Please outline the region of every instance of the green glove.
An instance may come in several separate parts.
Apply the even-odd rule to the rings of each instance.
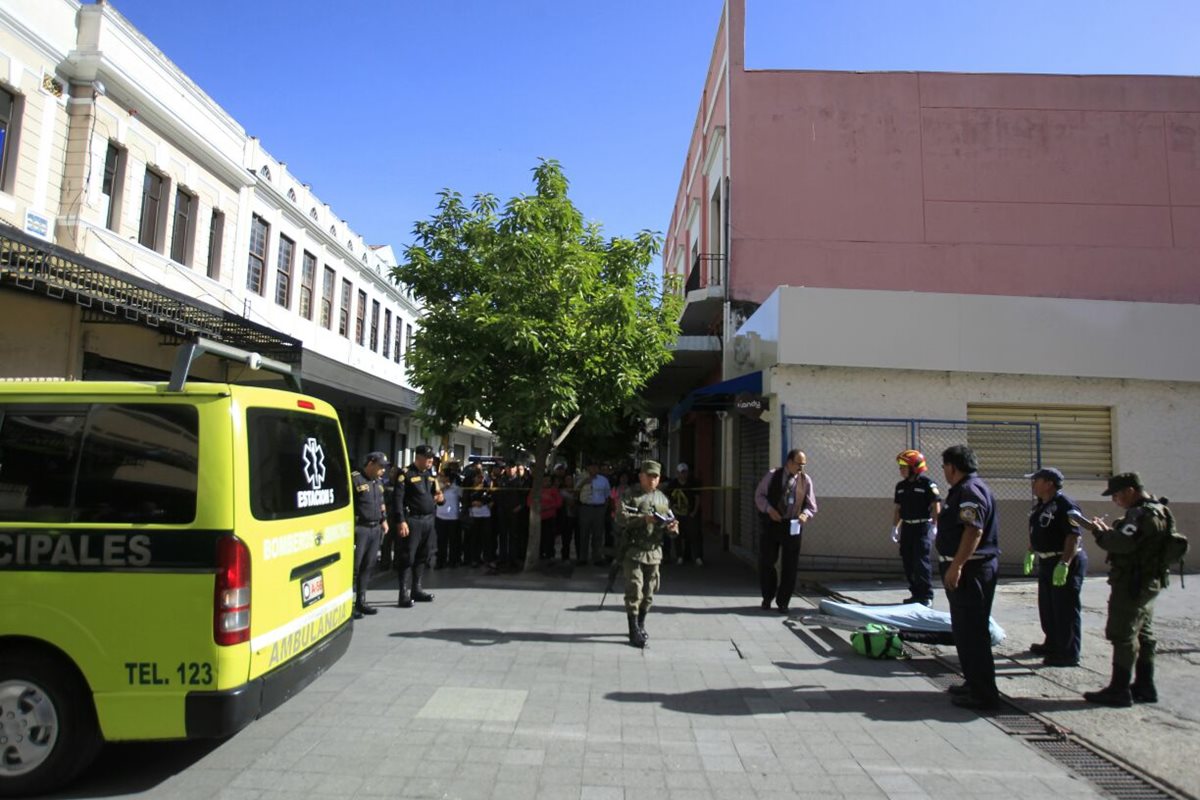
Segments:
[[[1036,554],[1032,551],[1028,551],[1026,552],[1023,564],[1023,573],[1025,576],[1029,576],[1033,574],[1036,562]]]
[[[1066,585],[1070,566],[1067,563],[1059,562],[1055,567],[1052,578],[1052,585],[1055,587],[1061,587]]]

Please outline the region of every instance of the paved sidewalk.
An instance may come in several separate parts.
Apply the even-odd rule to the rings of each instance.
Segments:
[[[1108,592],[1102,559],[1093,556],[1092,573],[1083,586],[1084,632],[1081,665],[1075,668],[1047,668],[1028,649],[1029,644],[1043,640],[1037,610],[1037,581],[1011,578],[1000,582],[992,616],[1006,631],[1007,639],[995,648],[1000,688],[1019,708],[1045,716],[1057,725],[1117,756],[1121,760],[1193,797],[1200,797],[1200,709],[1196,687],[1200,672],[1200,575],[1189,575],[1184,586],[1176,574],[1156,601],[1154,627],[1158,641],[1156,676],[1160,702],[1126,709],[1103,708],[1083,701],[1081,693],[1106,686],[1111,672],[1111,646],[1104,638]],[[907,594],[905,585],[899,581],[849,580],[844,576],[826,576],[821,584],[870,604],[891,603]],[[938,592],[936,607],[946,610],[944,593]],[[953,661],[953,647],[939,649]]]
[[[975,714],[959,709],[909,662],[876,662],[856,656],[843,638],[759,609],[753,574],[728,559],[719,565],[667,567],[658,603],[647,620],[651,643],[643,652],[628,646],[620,596],[599,607],[605,574],[600,568],[578,568],[572,577],[522,576],[487,577],[461,570],[433,572],[436,602],[405,610],[392,607],[393,588],[377,588],[369,597],[381,613],[357,623],[351,650],[334,668],[288,703],[217,747],[191,744],[113,746],[70,796],[123,795],[170,798],[350,798],[391,797],[606,800],[724,798],[1097,797],[1095,788]],[[792,616],[805,608],[798,598]]]

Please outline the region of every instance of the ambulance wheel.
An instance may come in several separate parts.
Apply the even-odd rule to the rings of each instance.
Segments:
[[[90,693],[80,676],[60,659],[38,650],[22,649],[0,653],[0,797],[44,793],[67,783],[94,759],[101,743]]]

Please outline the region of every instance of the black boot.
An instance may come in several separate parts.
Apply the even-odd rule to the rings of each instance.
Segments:
[[[434,599],[434,595],[423,590],[422,585],[422,580],[425,567],[424,563],[413,567],[414,575],[413,581],[412,600],[419,602],[432,602]]]
[[[638,612],[637,619],[637,626],[641,634],[643,640],[648,642],[649,637],[644,625],[647,613],[645,610]]]
[[[1157,703],[1158,697],[1154,681],[1154,661],[1139,659],[1135,667],[1135,678],[1130,687],[1131,700],[1138,703]]]
[[[409,589],[408,574],[406,570],[399,573],[399,596],[397,606],[401,608],[411,608],[414,604]]]
[[[1129,707],[1133,704],[1130,691],[1131,669],[1120,667],[1114,663],[1112,670],[1112,677],[1109,685],[1103,689],[1093,692],[1085,692],[1083,696],[1089,702],[1112,707]]]
[[[638,624],[637,614],[629,613],[627,615],[628,620],[629,636],[630,644],[638,648],[644,648],[646,644],[645,636]]]

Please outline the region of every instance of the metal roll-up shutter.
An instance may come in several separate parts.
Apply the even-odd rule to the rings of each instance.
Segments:
[[[1039,424],[1041,443],[1041,465],[1057,467],[1070,479],[1102,479],[1112,475],[1112,408],[1105,406],[1086,406],[1019,404],[968,404],[968,418],[969,422],[1035,422]]]
[[[754,503],[754,495],[758,482],[770,467],[769,456],[770,427],[768,423],[746,417],[739,417],[737,421],[737,458],[738,470],[736,498],[737,504],[735,519],[737,524],[732,537],[732,544],[755,551],[758,543],[758,518]]]

